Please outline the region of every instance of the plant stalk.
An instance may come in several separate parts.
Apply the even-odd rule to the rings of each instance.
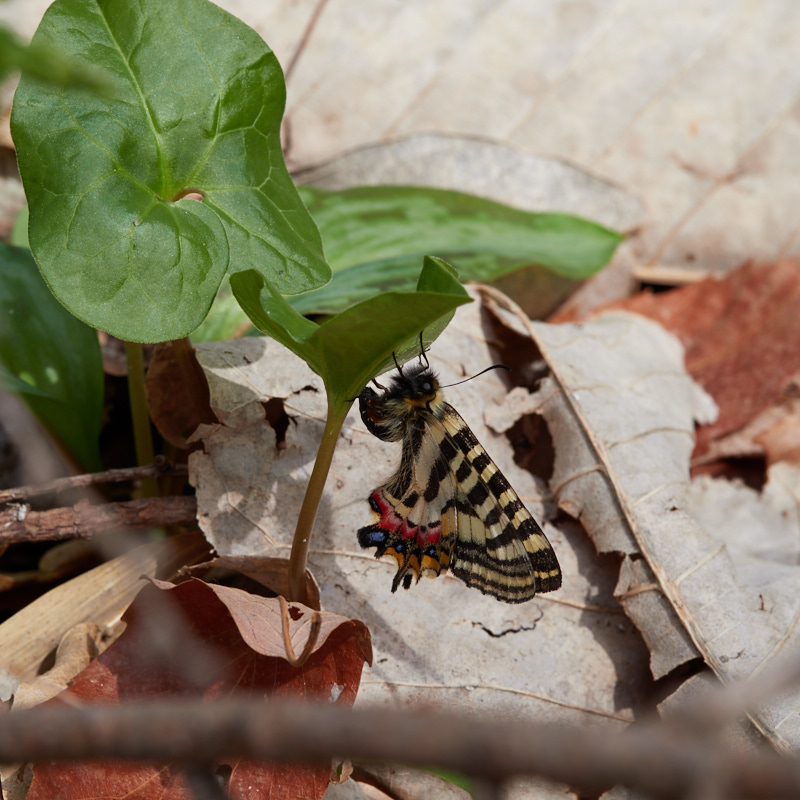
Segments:
[[[290,556],[288,580],[289,586],[289,600],[308,604],[305,575],[307,559],[312,531],[340,431],[351,404],[350,402],[332,402],[329,397],[328,414],[320,445],[298,518]]]
[[[154,463],[154,451],[151,432],[150,419],[145,396],[145,375],[142,343],[130,342],[125,341],[125,348],[127,363],[128,388],[137,461],[139,466],[145,466]],[[144,478],[141,483],[141,497],[158,497],[158,485],[155,478]]]

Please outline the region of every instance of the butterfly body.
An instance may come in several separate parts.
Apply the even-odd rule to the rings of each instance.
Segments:
[[[362,548],[376,548],[376,557],[392,556],[399,567],[392,584],[392,592],[402,584],[407,589],[423,575],[434,577],[449,570],[469,585],[504,602],[517,603],[530,599],[537,592],[551,591],[560,587],[561,575],[554,552],[542,531],[459,414],[445,401],[437,377],[426,363],[403,368],[393,375],[389,386],[381,395],[368,386],[359,396],[361,417],[368,430],[383,441],[402,441],[401,465],[393,477],[369,496],[369,503],[379,520],[357,531]]]

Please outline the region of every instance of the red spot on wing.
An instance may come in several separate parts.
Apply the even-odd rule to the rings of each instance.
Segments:
[[[398,514],[391,502],[387,500],[381,489],[377,489],[371,494],[370,499],[375,501],[379,509],[380,520],[376,523],[377,527],[390,533],[398,534],[405,540],[415,539],[420,548],[433,544],[439,543],[442,537],[441,525],[429,527],[424,531],[417,525]]]

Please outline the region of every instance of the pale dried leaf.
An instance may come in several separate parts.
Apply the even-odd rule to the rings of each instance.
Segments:
[[[793,607],[796,597],[797,581],[800,577],[800,467],[779,462],[768,469],[768,479],[761,493],[740,483],[700,476],[693,481],[687,495],[688,510],[717,542],[724,543],[733,563],[738,580],[757,592],[761,605],[771,610],[775,605]]]
[[[693,676],[687,680],[673,693],[658,705],[659,711],[666,720],[677,714],[691,713],[692,708],[705,701],[707,697],[720,690],[720,682],[710,671],[704,671]],[[739,752],[750,750],[763,744],[764,739],[747,718],[727,724],[718,734],[726,745]]]
[[[79,623],[65,634],[57,648],[53,667],[43,674],[36,676],[30,683],[21,683],[14,697],[13,711],[18,711],[38,705],[54,697],[68,686],[71,680],[83,670],[108,644],[110,640],[94,622]]]
[[[145,583],[143,576],[170,576],[181,566],[203,556],[208,547],[197,535],[183,535],[167,540],[146,544],[107,562],[51,590],[31,603],[0,625],[0,666],[24,681],[31,681],[38,673],[42,662],[56,647],[66,632],[81,622],[93,622],[103,629],[116,622]]]
[[[621,565],[619,580],[615,593],[626,613],[638,627],[650,651],[651,672],[656,679],[662,678],[683,663],[700,656],[672,606],[661,590],[655,577],[645,561],[641,559],[634,560],[626,555]]]
[[[394,800],[414,800],[425,797],[437,798],[437,800],[468,800],[471,796],[468,792],[431,773],[401,765],[381,764],[366,764],[357,766],[355,777],[361,785],[366,784],[381,790]]]
[[[302,501],[320,438],[326,412],[323,382],[299,358],[289,355],[285,348],[272,339],[246,338],[234,342],[197,345],[197,357],[208,378],[212,406],[223,424],[215,426],[201,426],[191,440],[204,442],[204,451],[192,453],[189,459],[190,482],[204,489],[198,493],[198,518],[202,529],[218,554],[244,556],[267,553],[288,555],[287,543],[291,541],[296,517],[281,512],[281,508],[298,509]],[[280,399],[289,418],[284,452],[277,454],[275,431],[265,422],[266,416],[263,404],[274,397]]]
[[[353,780],[348,779],[342,783],[330,783],[324,795],[324,800],[368,800],[369,796],[362,787],[362,785]],[[381,798],[386,798],[386,800],[394,800],[387,795],[381,793]]]
[[[0,703],[7,703],[14,695],[19,685],[19,679],[14,675],[3,668],[0,668]]]
[[[368,493],[391,475],[399,460],[399,447],[384,444],[367,432],[354,409],[346,419],[334,458],[311,544],[309,565],[320,582],[323,607],[365,621],[373,636],[376,663],[363,679],[358,702],[424,703],[433,707],[508,714],[539,719],[573,719],[589,724],[621,724],[615,720],[629,719],[647,684],[646,653],[634,629],[612,597],[615,575],[595,559],[590,541],[578,530],[560,531],[544,521],[549,494],[542,483],[516,466],[507,438],[494,434],[483,421],[484,410],[502,402],[508,391],[496,372],[447,391],[448,400],[455,405],[537,518],[544,523],[566,576],[563,589],[519,606],[508,606],[468,588],[452,576],[423,580],[408,591],[389,592],[394,567],[357,548],[356,531],[370,521]],[[234,358],[237,343],[199,345],[200,364],[219,363],[213,352],[222,349],[227,367],[216,376],[248,374],[248,388],[263,380],[263,394],[251,391],[253,403],[260,407],[274,396],[282,397],[290,420],[284,449],[273,456],[263,452],[260,458],[272,461],[265,489],[236,466],[236,455],[194,453],[192,459],[208,458],[214,462],[206,472],[191,466],[201,508],[215,506],[219,484],[242,504],[241,519],[250,519],[249,496],[254,490],[263,491],[262,513],[244,534],[247,545],[228,539],[224,527],[232,514],[205,518],[201,523],[215,543],[239,554],[257,544],[261,554],[286,556],[324,422],[324,395],[314,388],[319,380],[301,362],[273,342],[246,343],[241,359]],[[428,355],[445,384],[475,373],[496,360],[487,347],[478,303],[463,307]],[[212,400],[229,426],[235,414],[248,429],[254,416],[234,398],[230,408],[220,407],[222,393],[212,388]],[[203,476],[219,471],[220,479],[206,485]],[[264,356],[263,361],[252,360],[253,348]],[[617,684],[619,674],[627,675],[624,685]],[[222,463],[230,465],[230,472],[223,474]],[[277,391],[269,386],[275,374]]]
[[[743,584],[726,549],[695,522],[687,510],[688,465],[693,443],[693,421],[709,412],[709,402],[685,374],[679,342],[659,326],[632,315],[611,312],[581,326],[529,323],[530,331],[554,375],[541,386],[541,412],[547,420],[557,448],[553,490],[562,508],[580,517],[599,549],[643,555],[699,652],[724,682],[744,679],[798,644],[797,622],[800,617],[800,573],[784,576],[779,589],[784,602],[766,607],[760,593]],[[781,750],[800,746],[800,689],[766,704],[755,716],[758,725]]]
[[[604,793],[600,796],[600,800],[649,800],[650,796],[649,795],[645,795],[638,791],[625,786],[617,786]]]

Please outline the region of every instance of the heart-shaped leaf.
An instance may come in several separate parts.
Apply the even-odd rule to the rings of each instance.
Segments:
[[[299,198],[283,162],[278,131],[285,101],[284,77],[275,56],[252,29],[207,0],[58,0],[49,7],[33,40],[37,46],[54,48],[76,61],[83,59],[100,71],[110,87],[103,95],[49,85],[24,75],[15,98],[12,127],[22,177],[30,207],[29,239],[32,251],[53,293],[77,316],[124,339],[155,341],[183,336],[201,324],[227,269],[256,268],[282,293],[296,293],[320,286],[330,278],[318,231]],[[186,197],[190,191],[202,197],[202,203]]]

